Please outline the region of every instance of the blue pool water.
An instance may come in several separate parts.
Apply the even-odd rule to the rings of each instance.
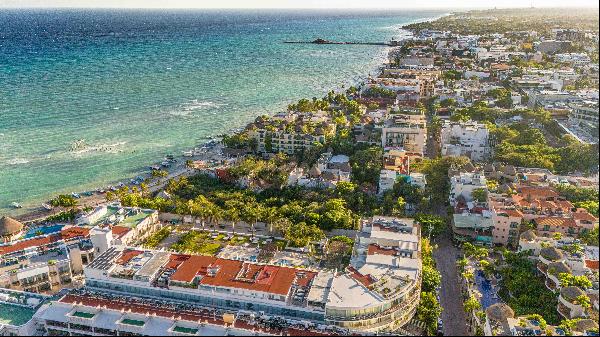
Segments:
[[[481,302],[482,307],[484,310],[488,307],[496,303],[500,302],[499,298],[497,294],[492,287],[491,282],[485,278],[484,272],[480,270],[476,273],[475,280],[476,284],[479,290],[482,295]]]
[[[34,228],[28,231],[24,236],[24,238],[28,238],[55,233],[60,231],[65,225],[59,224],[55,225],[47,226],[42,227]]]

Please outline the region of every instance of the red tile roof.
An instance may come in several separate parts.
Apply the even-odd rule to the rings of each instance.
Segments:
[[[375,280],[373,279],[371,275],[364,275],[362,274],[352,266],[349,266],[348,269],[350,272],[350,276],[362,284],[366,287],[368,287],[374,283],[375,283]]]
[[[587,211],[588,210],[582,209],[578,209],[576,213],[575,211],[573,214],[573,218],[576,220],[585,220],[583,221],[595,222],[599,220]]]
[[[170,257],[169,262],[165,265],[164,269],[177,269],[183,262],[187,261],[190,257],[190,255],[178,254],[172,254]]]
[[[523,213],[518,210],[512,209],[501,209],[496,211],[498,212],[496,213],[503,214],[503,213],[510,217],[517,217],[521,218],[523,217]]]
[[[521,186],[518,190],[523,196],[524,198],[531,199],[542,199],[555,198],[560,195],[553,189],[549,187],[529,186]]]
[[[301,286],[308,286],[318,273],[285,267],[255,264],[232,260],[220,259],[214,257],[204,256],[188,256],[178,267],[176,272],[171,276],[171,280],[191,283],[197,274],[203,276],[199,284],[210,286],[237,288],[270,293],[281,295],[287,295],[291,287],[294,282]],[[168,264],[175,264],[173,256]],[[209,273],[210,269],[216,271],[213,276]],[[183,260],[183,256],[180,254],[179,259]]]
[[[63,240],[70,240],[76,238],[80,238],[89,237],[90,228],[76,227],[70,227],[62,230],[60,234]]]
[[[541,217],[533,220],[540,226],[544,226],[547,225],[553,227],[578,227],[574,219],[570,218],[558,217]]]
[[[124,249],[120,257],[114,262],[121,265],[123,265],[129,262],[130,260],[143,253],[143,251],[131,249]]]
[[[171,280],[182,282],[192,282],[196,275],[206,275],[207,267],[213,263],[217,259],[209,256],[190,256],[188,255],[186,260],[181,262],[175,273],[171,276]],[[170,262],[174,261],[173,260],[173,254],[172,258]],[[181,254],[178,258],[182,259]]]
[[[274,266],[267,266],[251,264],[233,260],[217,259],[210,267],[219,269],[214,276],[207,274],[200,282],[202,285],[237,288],[276,294],[281,295],[287,295],[292,285],[296,279],[299,273],[303,273],[309,278],[308,283],[315,277],[317,273],[290,268]]]
[[[124,235],[128,233],[130,230],[130,228],[122,226],[113,226],[111,229],[112,233],[115,238],[120,238]]]
[[[35,247],[43,246],[63,240],[68,241],[77,238],[83,238],[89,236],[89,229],[80,227],[69,227],[71,228],[64,229],[59,233],[41,237],[36,237],[31,239],[23,240],[14,243],[10,245],[0,246],[0,254],[6,254],[20,251],[28,248]]]
[[[592,261],[594,260],[585,260],[586,267],[590,268],[591,269],[598,270],[599,268],[599,262],[598,260]]]
[[[385,255],[394,256],[396,253],[395,249],[385,249],[376,244],[370,244],[368,247],[368,255],[377,255],[375,254],[381,255]]]

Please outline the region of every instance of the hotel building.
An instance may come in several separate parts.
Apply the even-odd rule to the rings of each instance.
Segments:
[[[239,313],[250,313],[257,316],[274,316],[303,322],[307,324],[329,326],[365,332],[390,331],[407,323],[414,315],[419,298],[421,278],[420,243],[420,228],[410,220],[387,218],[375,218],[364,223],[362,231],[358,235],[351,264],[342,272],[301,269],[205,256],[188,255],[120,246],[110,247],[85,268],[86,291],[108,293],[112,296],[129,296],[178,303],[192,304],[220,311]],[[74,300],[64,306],[68,313],[80,300]],[[117,330],[121,326],[117,324],[111,330]],[[126,319],[140,320],[138,316]],[[59,315],[68,319],[69,315]]]

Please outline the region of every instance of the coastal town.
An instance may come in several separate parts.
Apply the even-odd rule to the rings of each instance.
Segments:
[[[599,332],[598,151],[599,119],[598,11],[526,8],[459,12],[401,27],[407,38],[385,44],[390,54],[375,76],[324,96],[291,101],[286,109],[257,117],[241,129],[233,130],[181,155],[169,155],[138,177],[95,191],[57,195],[33,212],[18,215],[0,214],[0,335],[75,336],[194,336],[263,335],[294,336],[358,335],[597,336]],[[321,38],[314,41],[323,48],[337,48],[335,43]]]

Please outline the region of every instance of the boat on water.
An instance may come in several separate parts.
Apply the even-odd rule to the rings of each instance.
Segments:
[[[81,195],[77,193],[73,192],[71,194],[73,197],[78,199],[81,198]]]
[[[20,204],[16,202],[12,202],[11,205],[14,208],[21,208],[24,207]]]
[[[194,153],[194,151],[183,151],[183,156],[186,157],[193,157]]]
[[[49,211],[53,209],[53,208],[50,204],[44,203],[41,204],[44,209]]]

